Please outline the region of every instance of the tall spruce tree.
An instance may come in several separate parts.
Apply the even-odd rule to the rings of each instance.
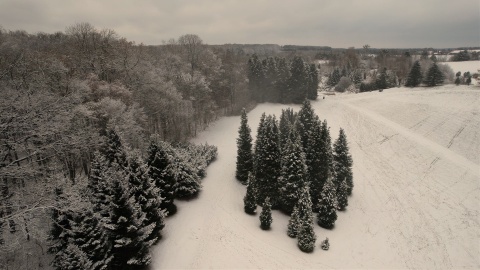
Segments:
[[[346,183],[348,187],[347,190],[347,194],[351,195],[354,186],[353,182],[353,178],[352,169],[353,162],[352,158],[350,154],[347,140],[346,135],[343,129],[340,129],[338,138],[334,144],[334,148],[333,157],[335,174],[337,186],[345,179]]]
[[[309,81],[308,82],[307,98],[310,100],[316,100],[318,96],[318,86],[319,82],[318,77],[318,71],[315,65],[316,64],[310,64],[308,72]]]
[[[444,79],[444,75],[443,74],[436,63],[433,63],[432,65],[427,72],[424,82],[427,86],[432,87],[434,86],[443,84]]]
[[[337,218],[337,212],[336,214],[337,205],[336,190],[337,190],[332,178],[329,178],[325,184],[324,183],[323,189],[321,194],[321,198],[318,204],[318,211],[317,222],[321,227],[329,229],[333,228],[335,222]]]
[[[281,209],[289,214],[292,213],[293,209],[299,198],[299,189],[303,186],[307,176],[307,168],[305,162],[305,156],[299,135],[295,127],[290,130],[290,135],[282,149],[281,166],[280,188],[281,200]]]
[[[91,165],[91,169],[90,174],[88,178],[87,188],[90,194],[89,199],[93,206],[94,212],[98,213],[104,217],[108,216],[107,210],[109,202],[109,197],[111,193],[111,189],[110,184],[107,180],[106,173],[109,167],[108,162],[105,158],[101,153],[97,151],[94,155],[94,158]]]
[[[114,162],[118,164],[123,168],[127,167],[127,159],[126,152],[120,138],[114,129],[108,129],[107,131],[105,143],[103,147],[102,152],[104,154],[106,161],[110,164]]]
[[[236,177],[241,183],[246,184],[247,182],[249,173],[252,172],[253,166],[252,140],[250,127],[248,125],[248,120],[246,110],[242,108],[241,121],[238,133],[239,133],[237,140],[237,150],[236,173]]]
[[[422,80],[422,75],[420,62],[419,61],[415,61],[408,75],[407,80],[405,86],[410,87],[415,87],[421,84]]]
[[[322,136],[322,124],[318,117],[315,117],[315,121],[313,122],[312,131],[308,139],[309,143],[309,147],[306,148],[305,151],[307,159],[306,163],[307,165],[307,179],[306,179],[310,186],[310,193],[314,212],[318,211],[316,206],[317,206],[321,191],[324,182],[325,174],[325,158],[327,149],[325,146],[325,142]]]
[[[332,87],[336,86],[339,82],[341,78],[341,74],[339,69],[337,68],[336,67],[332,73],[331,73],[327,82],[327,85],[331,87]]]
[[[145,241],[148,236],[142,229],[142,224],[145,216],[140,213],[141,209],[136,208],[135,200],[124,180],[125,174],[118,171],[111,172],[112,182],[112,195],[110,198],[109,216],[105,225],[113,245],[112,249],[113,257],[111,264],[113,269],[143,269],[150,263],[151,259],[148,249],[148,245]]]
[[[271,213],[271,205],[269,197],[266,197],[266,198],[263,204],[261,213],[259,217],[261,225],[260,223],[260,225],[263,230],[267,230],[270,229],[272,221],[273,221]]]
[[[92,211],[86,210],[81,213],[78,213],[71,223],[71,241],[79,250],[91,263],[90,267],[84,269],[101,270],[105,270],[110,269],[111,265],[110,265],[113,258],[112,249],[113,244],[109,242],[108,236],[100,215],[94,214]]]
[[[296,117],[296,112],[295,114],[292,108],[288,108],[286,109],[282,109],[282,111],[279,122],[280,142],[280,147],[282,148],[285,144],[287,140],[294,125]]]
[[[346,179],[346,178],[341,181],[339,186],[337,188],[337,209],[341,211],[345,209],[348,205],[348,185]]]
[[[298,241],[298,246],[302,252],[312,252],[315,246],[316,236],[314,230],[312,204],[310,199],[310,195],[308,185],[305,185],[301,191],[301,195],[297,204],[299,213],[299,224],[297,237]]]
[[[168,167],[168,174],[172,176],[176,180],[174,186],[174,190],[175,198],[184,199],[189,199],[197,196],[202,188],[200,181],[200,177],[196,174],[195,170],[191,164],[180,155],[174,153],[174,157],[173,160]]]
[[[251,215],[255,214],[257,206],[256,199],[256,192],[255,181],[254,177],[252,173],[249,173],[249,176],[247,181],[247,185],[246,194],[244,197],[244,210],[247,214],[251,214]]]
[[[290,217],[287,230],[287,234],[288,236],[293,238],[297,237],[300,224],[300,214],[297,205],[295,205]]]
[[[308,80],[308,69],[303,59],[299,56],[295,56],[292,61],[291,65],[290,70],[291,75],[288,81],[288,94],[286,98],[287,102],[291,102],[299,104],[303,102],[307,98]]]
[[[283,103],[287,103],[289,102],[288,98],[288,85],[289,79],[291,76],[290,71],[290,67],[285,58],[277,58],[277,72],[276,87],[280,97],[280,102]]]
[[[280,175],[281,168],[279,140],[279,134],[277,122],[274,116],[268,115],[260,124],[255,145],[254,170],[255,181],[257,189],[257,202],[264,202],[266,197],[270,197],[273,209],[279,206],[279,186],[278,179]]]
[[[135,154],[129,158],[129,179],[130,187],[136,200],[145,216],[142,226],[146,231],[144,232],[148,234],[146,241],[149,246],[155,244],[161,237],[161,231],[164,227],[165,214],[161,207],[162,198],[160,189],[156,187],[155,182],[150,176],[148,172],[148,167],[139,154]]]
[[[248,71],[247,75],[248,79],[248,87],[250,91],[252,97],[258,102],[263,102],[264,96],[265,74],[262,63],[256,54],[253,54],[248,61]]]
[[[155,182],[156,187],[160,189],[160,195],[162,198],[161,209],[164,210],[166,215],[172,215],[176,213],[177,209],[174,203],[175,191],[175,186],[176,180],[169,169],[170,164],[173,162],[174,156],[173,149],[169,143],[161,141],[156,138],[153,138],[147,151],[147,164],[149,168],[149,175]]]

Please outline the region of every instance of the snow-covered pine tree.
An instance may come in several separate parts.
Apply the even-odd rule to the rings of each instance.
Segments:
[[[241,122],[238,133],[239,133],[239,137],[237,139],[237,150],[236,173],[236,177],[241,183],[246,184],[248,179],[248,175],[253,169],[253,162],[252,143],[251,130],[248,124],[247,112],[243,107],[241,117]]]
[[[265,101],[269,102],[278,103],[280,100],[280,93],[276,87],[277,73],[278,75],[277,67],[277,63],[275,59],[275,58],[270,56],[263,61],[262,60],[263,67],[265,71]]]
[[[343,129],[340,129],[338,138],[334,144],[333,161],[336,180],[335,183],[341,183],[345,179],[348,186],[347,194],[351,195],[354,186],[353,182],[353,178],[352,169],[353,162],[352,158],[350,154],[347,140],[346,135]]]
[[[174,159],[168,167],[169,174],[173,176],[176,181],[174,185],[175,198],[185,199],[189,199],[197,196],[200,191],[202,187],[200,183],[200,179],[192,166],[188,161],[182,159],[181,155],[174,154]]]
[[[289,220],[287,231],[287,235],[290,237],[294,238],[297,237],[300,224],[299,210],[298,209],[297,205],[295,205]]]
[[[122,172],[112,168],[111,176],[112,180],[112,194],[110,198],[109,209],[109,216],[105,224],[112,246],[113,259],[111,263],[112,269],[143,269],[150,263],[151,259],[148,249],[148,245],[145,241],[148,236],[142,229],[143,218],[145,217],[137,206],[134,198],[125,182],[126,175]]]
[[[127,157],[126,152],[120,138],[114,129],[109,129],[105,132],[107,132],[104,146],[102,148],[102,152],[105,158],[109,165],[110,163],[115,162],[121,166],[121,168],[127,168]]]
[[[280,147],[282,148],[285,144],[290,134],[290,132],[295,122],[296,116],[292,108],[288,108],[286,109],[282,109],[282,111],[279,122],[280,142]]]
[[[422,75],[420,62],[418,60],[416,61],[415,61],[408,75],[407,80],[405,86],[408,87],[415,87],[419,85],[422,81]]]
[[[260,221],[260,227],[264,230],[266,230],[270,229],[272,221],[273,221],[271,213],[271,205],[269,197],[266,197],[266,198],[263,204],[261,213],[259,217]]]
[[[331,73],[327,82],[327,84],[331,87],[333,87],[337,85],[340,80],[341,76],[340,70],[337,68],[336,67],[332,73]]]
[[[64,260],[66,250],[70,240],[71,236],[71,223],[73,218],[73,214],[71,211],[64,209],[64,204],[65,200],[64,196],[63,191],[60,187],[56,187],[54,191],[55,195],[55,207],[52,211],[52,224],[50,229],[48,238],[49,242],[48,253],[53,254],[54,256],[51,265],[57,269],[62,269],[62,260]]]
[[[145,216],[142,226],[142,228],[147,229],[148,236],[146,239],[147,244],[150,246],[156,243],[161,237],[161,231],[164,227],[164,222],[165,216],[161,206],[162,199],[160,195],[161,193],[160,189],[156,187],[155,182],[150,176],[148,172],[148,167],[141,157],[139,153],[134,153],[129,159],[129,178],[130,188],[132,191],[136,200]]]
[[[288,94],[286,98],[287,102],[291,102],[299,104],[303,102],[307,98],[308,78],[308,68],[302,58],[298,56],[295,56],[292,61],[290,68],[291,75],[288,81]]]
[[[343,211],[348,205],[348,185],[345,177],[340,183],[340,184],[337,188],[337,203],[338,201],[337,209],[341,211]]]
[[[336,211],[337,207],[336,188],[332,178],[329,178],[325,184],[324,183],[323,189],[321,194],[321,198],[318,204],[318,211],[317,222],[320,226],[328,229],[333,228],[335,222],[337,218],[337,214]]]
[[[56,269],[61,270],[70,270],[91,269],[96,269],[92,267],[92,262],[88,258],[88,257],[84,251],[74,244],[68,243],[65,248],[61,250],[52,262],[52,266]]]
[[[297,205],[299,213],[299,222],[297,238],[298,240],[298,247],[304,252],[312,252],[315,246],[316,236],[314,230],[313,218],[312,205],[310,198],[309,189],[308,185],[304,185],[300,192],[300,197]]]
[[[281,164],[281,176],[279,180],[280,186],[281,203],[280,205],[282,210],[289,214],[292,213],[294,206],[298,202],[299,190],[305,184],[307,173],[307,168],[305,164],[305,155],[301,143],[300,137],[295,127],[290,130],[290,135],[282,149]]]
[[[249,173],[249,176],[247,181],[247,185],[246,194],[244,197],[244,210],[247,214],[251,214],[251,215],[255,214],[257,206],[256,201],[256,192],[255,181],[254,177],[252,173]]]
[[[312,100],[316,100],[318,96],[318,86],[319,82],[318,77],[318,71],[315,65],[316,64],[310,64],[308,72],[308,76],[309,78],[308,82],[307,99]]]
[[[432,65],[427,72],[424,82],[427,86],[433,87],[434,86],[443,84],[444,79],[444,75],[443,74],[440,70],[436,63],[433,63]]]
[[[110,264],[113,258],[112,247],[112,243],[109,242],[108,236],[100,215],[95,214],[89,210],[85,210],[77,215],[71,223],[71,235],[70,242],[73,243],[82,255],[77,259],[82,260],[82,256],[85,256],[91,264],[90,267],[82,269],[101,270],[105,270],[110,269]],[[73,268],[77,270],[81,268]]]
[[[111,192],[110,188],[110,184],[107,179],[105,174],[109,167],[105,158],[99,151],[94,153],[94,158],[91,164],[90,174],[88,178],[87,188],[89,192],[90,196],[89,200],[92,203],[94,212],[98,213],[104,217],[108,216],[108,213],[106,212],[107,206],[109,202],[109,196]]]
[[[320,196],[322,185],[323,187],[324,170],[321,169],[325,167],[323,163],[324,162],[325,150],[324,142],[322,139],[322,126],[321,122],[318,118],[318,116],[315,116],[315,119],[312,124],[312,129],[309,137],[307,138],[309,142],[308,147],[304,149],[306,158],[307,172],[306,182],[309,183],[310,189],[310,194],[312,202],[314,213],[316,210],[316,206]]]
[[[176,180],[175,179],[169,170],[169,166],[172,162],[174,154],[171,146],[169,143],[161,141],[157,138],[153,138],[147,151],[147,164],[149,168],[149,175],[155,182],[156,187],[160,189],[160,195],[162,199],[161,205],[161,209],[164,210],[166,215],[172,215],[176,213],[177,209],[174,203],[175,189]]]
[[[277,69],[276,84],[277,92],[279,93],[280,97],[280,102],[283,103],[288,103],[287,99],[288,97],[288,81],[290,77],[291,77],[289,64],[287,63],[286,59],[282,57],[283,58],[277,58]]]
[[[316,114],[315,114],[313,109],[311,106],[310,101],[306,100],[305,99],[300,110],[297,115],[297,120],[295,124],[298,132],[300,135],[303,149],[306,149],[310,144],[309,138],[312,132],[313,126],[315,119]],[[307,159],[308,161],[308,156]]]
[[[258,103],[263,101],[264,91],[263,87],[265,83],[265,71],[263,68],[262,62],[259,60],[257,55],[253,54],[248,61],[248,70],[247,74],[248,80],[248,87],[252,96]]]
[[[254,167],[254,174],[257,191],[257,202],[264,202],[266,197],[270,197],[270,201],[273,208],[278,207],[280,195],[278,179],[280,175],[281,168],[279,140],[279,133],[277,123],[277,121],[274,116],[269,115],[260,124],[255,146]]]

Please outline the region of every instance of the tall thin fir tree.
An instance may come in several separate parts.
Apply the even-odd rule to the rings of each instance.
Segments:
[[[350,154],[347,140],[346,135],[343,129],[340,129],[338,138],[335,142],[334,145],[333,160],[336,180],[337,186],[345,179],[346,183],[348,187],[347,192],[348,196],[352,194],[353,186],[354,186],[353,179],[353,175],[352,170],[353,160]]]
[[[421,84],[422,80],[422,75],[420,62],[419,61],[415,61],[408,75],[407,80],[405,86],[408,87],[415,87]]]
[[[247,183],[246,195],[244,197],[244,211],[248,214],[252,215],[256,213],[257,204],[256,201],[256,192],[255,181],[254,177],[252,173],[249,173],[249,175]]]
[[[264,126],[259,126],[259,132],[255,146],[254,171],[255,181],[257,189],[257,202],[263,202],[266,197],[270,197],[270,201],[274,209],[279,206],[280,193],[278,180],[280,176],[281,166],[279,140],[279,134],[277,122],[274,116],[270,115],[260,124]]]
[[[105,226],[107,228],[113,247],[112,246],[113,257],[111,265],[113,269],[144,269],[151,261],[147,243],[145,241],[149,236],[141,228],[145,216],[140,213],[141,209],[136,208],[135,200],[125,181],[126,175],[113,168],[110,174],[112,185],[112,194],[110,203],[109,216]]]
[[[162,199],[161,205],[161,209],[164,210],[166,215],[172,215],[176,213],[177,209],[174,203],[175,193],[175,185],[176,181],[169,168],[170,165],[173,160],[173,150],[170,144],[162,141],[154,137],[151,141],[150,145],[147,151],[147,163],[149,170],[149,175],[155,182],[156,187],[160,189],[160,195]]]
[[[345,210],[345,209],[348,205],[348,185],[345,177],[340,183],[340,185],[341,186],[337,187],[337,209],[341,211]]]
[[[297,205],[295,205],[289,220],[287,231],[287,235],[290,237],[294,238],[297,237],[300,224],[300,216],[299,211]]]
[[[249,173],[253,171],[253,162],[252,143],[251,130],[248,124],[248,119],[247,114],[245,108],[242,109],[240,129],[238,130],[239,136],[237,139],[237,150],[236,173],[236,177],[241,183],[246,184],[247,182]]]
[[[259,217],[260,221],[260,227],[264,230],[269,230],[271,226],[273,219],[272,220],[271,207],[270,198],[268,197],[267,196],[263,204],[261,213]]]
[[[424,82],[427,86],[431,87],[443,84],[444,79],[444,75],[443,74],[436,63],[433,63],[432,65],[427,72]]]
[[[299,220],[298,232],[297,236],[298,242],[298,246],[301,251],[309,253],[313,251],[315,246],[316,239],[316,235],[314,231],[314,219],[312,209],[312,204],[310,199],[309,188],[306,184],[301,191],[301,195],[298,202]]]
[[[300,137],[295,127],[290,130],[290,135],[282,150],[281,165],[280,189],[281,199],[281,209],[289,214],[292,213],[293,209],[299,198],[299,190],[305,183],[307,175],[307,168],[305,162],[305,155],[301,143]]]
[[[317,222],[321,227],[329,229],[333,228],[335,222],[337,218],[336,208],[338,208],[337,203],[336,190],[337,190],[332,178],[329,178],[325,184],[324,184],[319,203],[318,210]]]
[[[306,180],[310,186],[310,193],[313,207],[313,211],[316,212],[316,208],[324,181],[325,153],[326,149],[324,140],[322,138],[322,124],[318,117],[319,116],[315,116],[315,121],[313,121],[312,130],[308,139],[309,143],[309,147],[305,148],[306,161],[307,167],[307,175]]]
[[[280,142],[280,146],[282,149],[290,135],[290,132],[294,125],[296,117],[296,114],[291,107],[286,109],[282,109],[282,111],[279,122]]]
[[[146,241],[150,247],[151,246],[156,243],[162,237],[161,232],[164,227],[165,214],[161,207],[162,198],[160,189],[156,187],[155,182],[150,176],[148,172],[148,167],[138,152],[129,157],[129,182],[136,201],[138,202],[143,213],[145,213],[145,218],[143,221],[142,227],[148,235]]]
[[[114,162],[120,165],[121,168],[127,168],[127,157],[125,149],[119,136],[114,129],[107,129],[106,139],[102,151],[108,164]]]

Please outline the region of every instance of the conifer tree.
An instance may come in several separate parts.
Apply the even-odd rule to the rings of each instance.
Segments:
[[[174,153],[174,159],[168,167],[168,173],[173,176],[176,181],[174,185],[174,190],[175,198],[188,199],[197,196],[200,191],[202,187],[200,183],[200,178],[195,172],[195,170],[190,163],[182,159],[180,155]]]
[[[331,87],[333,87],[337,85],[340,80],[341,76],[341,74],[338,68],[335,68],[333,72],[331,73],[327,82],[327,84]]]
[[[105,210],[108,208],[109,198],[111,192],[110,188],[110,184],[107,180],[106,173],[109,167],[105,158],[100,152],[95,152],[93,161],[92,161],[90,174],[88,178],[87,189],[89,190],[90,196],[89,200],[92,203],[94,212],[98,213],[104,217],[108,216],[108,212]]]
[[[246,184],[248,179],[248,175],[251,171],[252,173],[253,165],[252,140],[250,127],[248,125],[248,120],[246,110],[242,108],[241,122],[239,130],[239,136],[237,139],[237,150],[236,173],[236,177],[241,183]]]
[[[333,158],[334,162],[334,168],[337,186],[345,179],[346,183],[348,187],[347,190],[347,194],[351,195],[354,186],[353,181],[352,167],[353,163],[352,158],[350,154],[347,140],[346,135],[343,129],[340,129],[339,136],[337,140],[335,141],[334,146]]]
[[[54,258],[51,264],[58,269],[57,265],[60,265],[60,261],[63,255],[62,253],[67,247],[69,243],[71,226],[71,222],[73,213],[68,210],[59,210],[64,208],[63,205],[66,200],[64,196],[63,191],[59,186],[54,189],[55,197],[55,207],[52,211],[52,224],[49,233],[48,240],[50,241],[50,245],[47,251],[51,254],[54,254]]]
[[[296,115],[291,107],[286,109],[282,109],[282,113],[281,114],[279,123],[280,141],[280,147],[282,148],[285,144],[290,134],[290,132],[293,127],[295,122],[296,116]]]
[[[300,224],[299,210],[298,209],[297,205],[295,205],[289,220],[288,226],[287,233],[288,236],[293,238],[297,237]]]
[[[405,86],[410,87],[415,87],[419,85],[422,81],[422,75],[420,63],[419,61],[415,61],[408,75],[407,80]]]
[[[281,165],[280,189],[281,199],[281,206],[282,210],[289,214],[292,212],[295,205],[298,201],[299,189],[305,184],[307,173],[307,169],[305,163],[305,154],[304,154],[299,135],[295,127],[293,127],[291,131],[288,139],[282,150]]]
[[[303,59],[299,56],[295,56],[292,61],[291,65],[290,70],[291,75],[288,81],[288,94],[286,98],[287,102],[291,102],[299,104],[300,103],[307,98],[308,78],[308,70]]]
[[[313,109],[311,106],[310,102],[308,100],[304,100],[301,108],[297,115],[297,118],[296,127],[301,137],[302,145],[302,146],[305,150],[310,144],[309,138],[312,132],[313,126],[315,119],[315,114]]]
[[[318,72],[316,67],[315,64],[310,64],[308,72],[309,79],[308,83],[307,98],[310,100],[316,100],[318,96],[318,86],[319,82],[318,77]]]
[[[308,147],[303,150],[305,150],[307,169],[307,175],[306,180],[310,187],[310,194],[312,202],[314,213],[316,210],[316,206],[319,199],[322,186],[323,186],[324,170],[321,169],[325,167],[324,166],[325,146],[324,140],[322,138],[322,124],[316,115],[312,128],[309,138],[308,136]]]
[[[254,177],[252,173],[249,173],[249,176],[247,181],[247,185],[246,194],[244,198],[244,211],[248,214],[255,214],[257,206],[256,201],[256,195],[255,182]]]
[[[386,89],[388,88],[387,79],[387,69],[385,68],[383,68],[378,79],[376,81],[376,85],[378,89]]]
[[[278,179],[280,175],[281,167],[279,141],[279,134],[277,122],[274,116],[269,115],[260,124],[255,146],[254,169],[255,182],[258,194],[257,195],[257,202],[263,202],[266,197],[270,197],[270,200],[274,208],[278,207],[279,199],[279,186]]]
[[[348,204],[348,185],[345,177],[340,183],[339,187],[337,187],[337,200],[338,204],[337,206],[340,211],[344,210]]]
[[[147,151],[148,155],[147,160],[147,164],[149,168],[149,175],[155,182],[156,187],[160,189],[160,195],[162,199],[161,205],[161,209],[164,210],[166,215],[172,215],[176,213],[177,209],[174,203],[175,191],[175,185],[176,181],[169,167],[173,160],[174,156],[173,149],[169,143],[160,141],[154,137]]]
[[[433,63],[432,65],[427,72],[424,82],[427,86],[433,87],[434,86],[443,84],[444,79],[444,75],[443,74],[438,67],[436,63]]]
[[[259,217],[261,224],[262,225],[260,225],[263,230],[267,230],[270,229],[271,224],[273,220],[272,221],[271,209],[271,205],[269,197],[266,197],[266,198],[263,204],[261,213]]]
[[[324,184],[322,192],[320,201],[319,201],[317,222],[320,226],[328,229],[333,228],[335,222],[337,218],[337,212],[336,214],[337,204],[336,191],[336,187],[333,182],[332,178],[329,178],[325,184]]]
[[[110,243],[103,222],[101,222],[101,216],[94,214],[90,210],[86,210],[81,213],[78,213],[71,223],[71,235],[70,242],[74,244],[77,249],[92,263],[88,269],[97,270],[103,270],[110,269],[110,264],[113,258],[112,250],[112,243]],[[78,260],[82,260],[81,256]]]
[[[280,102],[283,103],[288,103],[288,82],[290,77],[291,77],[289,64],[287,62],[285,58],[277,58],[277,75],[276,84],[277,92],[279,93],[280,97]]]
[[[146,239],[147,244],[150,246],[156,243],[161,237],[161,231],[164,227],[164,220],[165,216],[161,206],[162,199],[160,195],[161,193],[160,189],[155,185],[155,181],[149,175],[147,166],[139,154],[134,154],[129,160],[129,181],[132,192],[143,213],[145,213],[145,218],[143,222],[142,227],[148,235]]]
[[[105,226],[109,232],[110,240],[113,245],[112,249],[113,257],[111,264],[113,269],[142,269],[150,263],[151,259],[145,239],[149,236],[141,229],[145,215],[142,215],[141,210],[135,207],[134,197],[129,190],[124,181],[125,175],[118,171],[114,171],[111,176],[112,178],[112,194],[110,203],[109,216]]]
[[[115,162],[123,168],[127,167],[127,158],[125,150],[120,138],[114,129],[108,129],[107,131],[105,144],[102,151],[108,164]]]
[[[297,204],[299,213],[299,222],[297,238],[298,240],[298,247],[304,252],[312,252],[315,246],[316,236],[314,230],[312,206],[308,185],[304,185],[301,190],[301,195]]]
[[[52,262],[52,266],[56,269],[61,270],[69,270],[90,269],[96,269],[92,267],[92,262],[88,258],[88,257],[84,251],[74,244],[69,243],[66,247],[59,252]]]

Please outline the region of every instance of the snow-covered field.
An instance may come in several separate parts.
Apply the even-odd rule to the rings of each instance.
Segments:
[[[214,268],[218,269],[339,268],[373,268],[480,269],[480,86],[452,86],[432,88],[399,88],[376,92],[330,96],[312,103],[315,112],[329,123],[333,140],[337,138],[339,127],[345,128],[354,162],[353,170],[355,187],[346,212],[340,212],[334,229],[328,230],[316,226],[317,242],[315,251],[310,254],[303,253],[296,247],[296,240],[286,236],[288,217],[274,210],[271,231],[260,230],[258,216],[249,216],[243,212],[243,198],[246,188],[235,180],[236,140],[240,117],[227,117],[221,119],[196,138],[194,142],[218,145],[218,159],[209,167],[203,183],[204,189],[198,199],[188,202],[177,202],[179,210],[175,216],[167,219],[164,237],[153,251],[153,269]],[[254,134],[262,112],[279,116],[284,104],[261,104],[248,114],[250,126]],[[320,242],[329,237],[331,246],[329,252],[319,249]],[[297,111],[300,106],[292,106]]]

